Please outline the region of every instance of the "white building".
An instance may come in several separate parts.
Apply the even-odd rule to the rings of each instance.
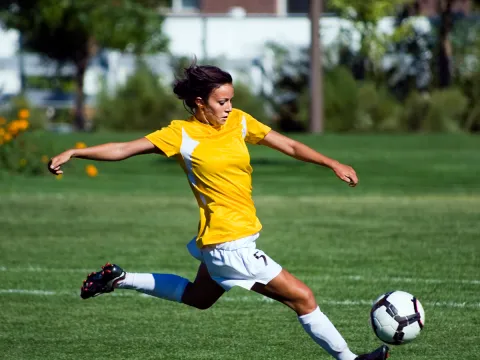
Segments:
[[[252,65],[255,59],[260,60],[268,70],[272,55],[265,50],[265,44],[272,42],[291,48],[304,48],[310,44],[310,21],[306,16],[296,17],[246,16],[242,13],[233,12],[229,15],[215,16],[170,16],[165,19],[163,30],[170,39],[170,52],[176,56],[183,56],[220,59],[223,67],[234,75],[239,74],[238,70],[243,69],[242,74],[246,72],[253,84],[259,87],[261,79],[260,70]],[[0,94],[17,94],[21,89],[18,51],[18,34],[15,30],[5,31],[0,30]],[[130,56],[116,52],[107,52],[108,70],[106,74],[102,68],[93,64],[86,72],[85,91],[87,95],[95,95],[100,89],[100,79],[104,74],[111,88],[122,82],[134,71],[134,61]],[[322,43],[326,49],[339,40],[341,29],[348,29],[353,35],[348,44],[354,49],[358,48],[359,36],[354,30],[353,25],[346,20],[334,17],[323,17],[320,22]],[[55,65],[48,66],[37,56],[31,55],[24,58],[25,67],[27,75],[54,75]],[[171,75],[167,55],[159,55],[149,61],[156,72],[167,78]],[[392,19],[385,19],[379,26],[385,31],[392,31]],[[71,72],[74,68],[65,68],[64,72]]]

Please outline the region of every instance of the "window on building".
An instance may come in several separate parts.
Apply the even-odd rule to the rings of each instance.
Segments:
[[[168,2],[168,6],[172,13],[192,12],[196,12],[199,11],[200,7],[200,0],[169,0]]]
[[[200,0],[182,0],[182,7],[185,9],[199,9],[200,5],[200,3],[199,5]]]
[[[284,7],[285,5],[287,14],[308,14],[310,7],[310,2],[319,0],[277,0],[282,2]],[[328,0],[323,0],[323,13],[332,12],[332,7]]]
[[[310,1],[308,0],[288,0],[287,3],[287,13],[290,14],[308,14],[309,12],[309,5]]]

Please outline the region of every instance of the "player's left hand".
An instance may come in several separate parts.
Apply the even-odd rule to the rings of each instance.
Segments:
[[[349,186],[354,187],[358,184],[358,178],[354,169],[350,166],[339,163],[332,167],[332,169],[338,178],[346,182]]]

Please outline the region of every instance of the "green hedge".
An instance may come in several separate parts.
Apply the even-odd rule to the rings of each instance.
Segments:
[[[95,114],[94,121],[96,127],[119,131],[126,131],[139,130],[146,131],[160,128],[169,124],[172,119],[186,119],[191,115],[184,107],[183,103],[175,95],[170,84],[166,84],[149,70],[147,66],[140,64],[137,71],[127,79],[126,83],[118,88],[113,95],[103,90],[97,99],[97,109]],[[248,85],[240,82],[235,84],[235,96],[233,100],[234,106],[243,110],[262,121],[269,123],[269,117],[266,112],[266,103],[258,96],[252,93]]]
[[[349,70],[341,66],[325,72],[324,77],[324,106],[325,130],[329,132],[457,132],[465,130],[465,119],[471,111],[469,107],[470,101],[460,88],[454,87],[442,90],[435,90],[430,93],[421,94],[413,91],[403,104],[393,97],[386,88],[367,81],[360,82],[355,80]],[[298,99],[300,109],[297,120],[302,123],[307,124],[309,119],[309,93],[305,90]],[[480,115],[475,113],[471,117]],[[472,122],[478,121],[474,118]]]
[[[171,119],[180,119],[185,118],[186,112],[181,101],[177,100],[168,87],[162,83],[158,77],[149,70],[147,66],[140,64],[135,74],[129,77],[124,85],[118,88],[114,94],[108,94],[105,90],[97,97],[97,109],[94,118],[95,127],[119,131],[123,131],[157,129],[168,124]]]

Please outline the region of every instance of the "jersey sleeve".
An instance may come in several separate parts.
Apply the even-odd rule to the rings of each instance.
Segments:
[[[256,144],[264,138],[272,129],[268,126],[260,122],[254,118],[250,115],[245,113],[244,117],[246,121],[246,131],[245,142],[252,144]]]
[[[173,122],[170,125],[145,136],[148,140],[158,148],[168,157],[170,157],[179,154],[181,145],[181,128]]]

